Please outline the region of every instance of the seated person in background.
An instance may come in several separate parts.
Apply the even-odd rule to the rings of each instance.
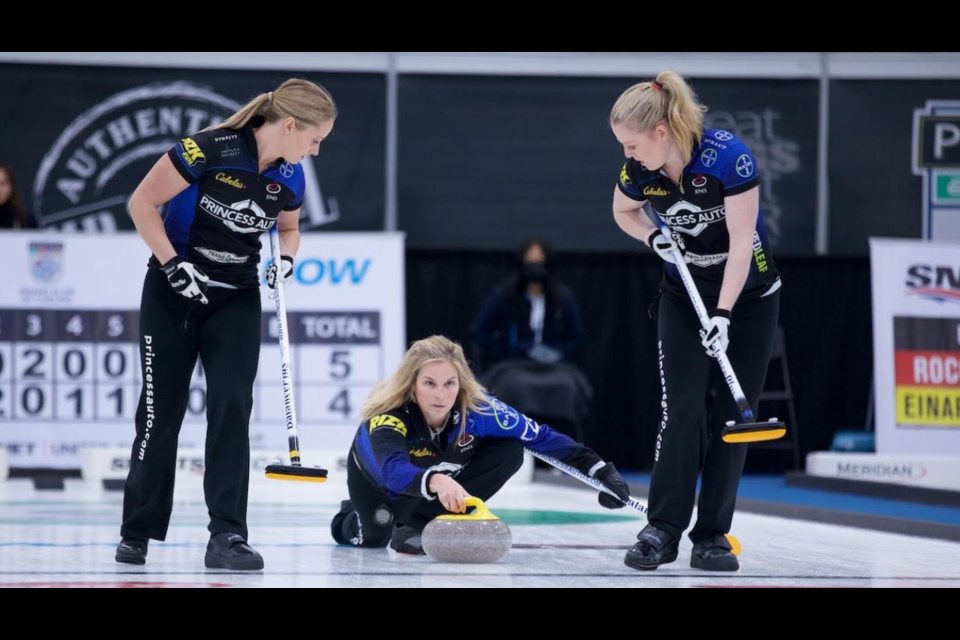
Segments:
[[[546,243],[540,240],[530,240],[521,248],[517,270],[496,287],[482,306],[471,328],[471,335],[480,352],[480,360],[486,367],[483,383],[504,401],[537,420],[545,422],[579,442],[582,438],[581,424],[585,420],[592,391],[585,374],[569,361],[582,341],[582,325],[572,291],[553,277],[551,253]]]

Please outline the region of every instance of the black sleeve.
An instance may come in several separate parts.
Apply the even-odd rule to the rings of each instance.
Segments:
[[[214,144],[210,132],[198,133],[180,140],[173,148],[167,152],[174,166],[185,180],[191,184],[197,181],[210,166],[215,154]]]

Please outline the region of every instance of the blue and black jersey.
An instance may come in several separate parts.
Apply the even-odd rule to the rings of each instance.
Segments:
[[[604,463],[592,449],[577,443],[570,438],[532,420],[494,397],[477,412],[468,412],[465,428],[461,431],[461,417],[459,411],[452,411],[443,429],[436,431],[427,424],[417,404],[412,402],[403,407],[375,416],[360,426],[356,434],[351,453],[366,479],[375,486],[386,489],[391,498],[406,496],[436,499],[428,490],[431,475],[442,472],[455,478],[487,440],[498,438],[512,438],[520,440],[525,447],[560,460],[590,475]]]
[[[190,186],[169,202],[164,219],[165,230],[179,257],[197,265],[213,280],[243,288],[259,286],[257,267],[259,261],[260,235],[272,228],[281,212],[300,209],[304,195],[304,174],[300,165],[279,161],[263,173],[259,173],[258,152],[254,129],[262,124],[263,117],[254,117],[243,129],[219,129],[198,133],[181,140],[167,155]]]
[[[743,193],[760,185],[760,176],[754,156],[738,137],[728,131],[707,129],[695,149],[689,163],[683,170],[679,184],[675,184],[662,170],[651,171],[635,160],[629,158],[621,169],[618,186],[622,193],[635,201],[648,201],[665,224],[673,231],[678,233],[687,256],[691,258],[690,271],[704,300],[715,304],[719,296],[730,245],[726,222],[725,197]],[[760,297],[779,288],[779,277],[773,259],[762,212],[759,210],[754,239],[754,251],[749,276],[739,299],[744,300]],[[682,295],[687,295],[675,266],[667,263],[663,286]]]

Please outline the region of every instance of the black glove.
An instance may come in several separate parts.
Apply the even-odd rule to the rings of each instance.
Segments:
[[[629,486],[616,469],[613,463],[608,463],[595,472],[594,477],[600,481],[603,485],[615,493],[617,497],[612,496],[605,492],[600,493],[598,499],[601,506],[608,509],[618,509],[624,507],[626,502],[630,499]]]
[[[206,296],[208,277],[200,268],[189,262],[183,261],[178,256],[173,258],[161,267],[174,291],[189,299],[207,304],[208,300]]]

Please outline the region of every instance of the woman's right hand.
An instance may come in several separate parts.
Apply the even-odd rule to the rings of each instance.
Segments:
[[[200,302],[208,305],[208,299],[206,295],[209,278],[200,268],[187,261],[183,261],[177,256],[161,267],[174,291],[191,300]]]
[[[673,252],[674,248],[679,251],[685,263],[690,263],[691,259],[685,254],[685,250],[682,240],[677,233],[674,237],[667,236],[662,233],[660,229],[656,229],[651,232],[645,243],[651,248],[666,262],[672,264],[676,264]]]
[[[436,473],[431,476],[428,488],[430,492],[436,494],[441,504],[449,511],[455,513],[466,513],[466,498],[471,497],[464,489],[463,487],[452,478],[444,474]]]

